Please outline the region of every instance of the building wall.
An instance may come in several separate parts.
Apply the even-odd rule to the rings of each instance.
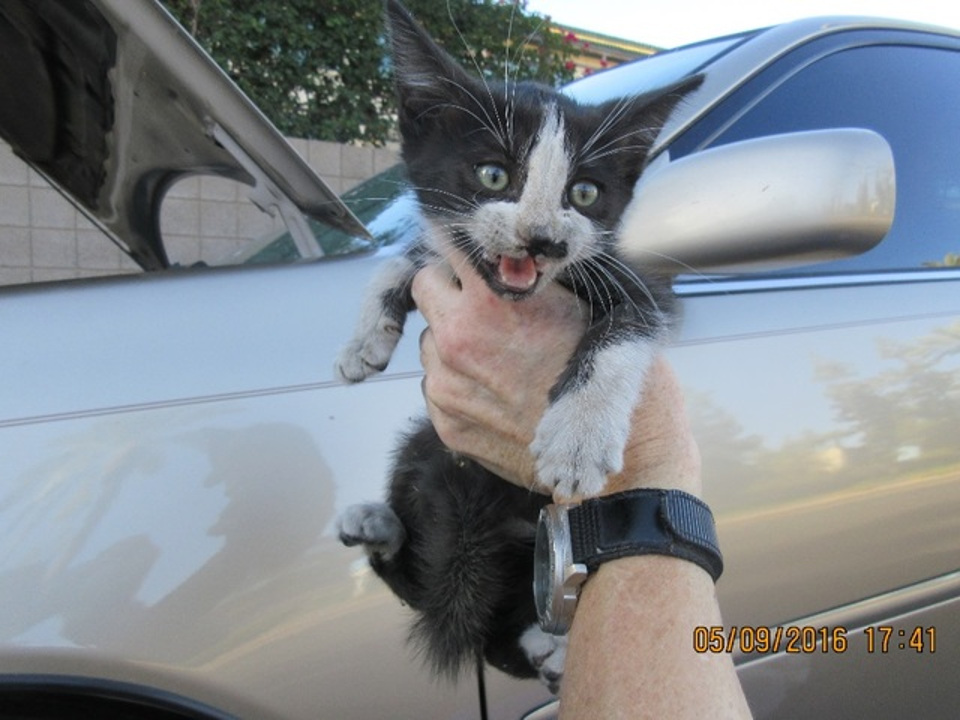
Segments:
[[[29,168],[0,140],[0,285],[16,284],[139,272],[139,268],[37,173]],[[172,260],[185,266],[201,260],[209,262],[227,257],[253,239],[282,229],[282,222],[261,212],[246,199],[243,185],[213,177],[195,177],[182,181],[171,189],[165,202],[162,226]],[[293,139],[292,144],[333,190],[342,193],[399,161],[396,148],[361,147],[318,141]]]

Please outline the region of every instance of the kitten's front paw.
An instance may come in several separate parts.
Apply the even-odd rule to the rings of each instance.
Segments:
[[[402,331],[395,324],[381,328],[365,337],[355,338],[342,349],[335,363],[334,369],[337,377],[343,382],[356,383],[385,370],[399,340]]]
[[[377,555],[384,560],[389,560],[398,552],[406,538],[406,532],[400,520],[390,507],[384,503],[364,503],[350,506],[341,514],[337,521],[338,534],[342,543],[348,546],[363,544],[368,553]]]
[[[545,632],[538,625],[533,624],[521,635],[519,643],[530,663],[537,672],[541,682],[548,687],[553,694],[558,694],[563,674],[567,644],[567,637],[552,635]]]
[[[589,496],[598,494],[605,486],[609,475],[621,471],[623,467],[623,454],[629,429],[629,423],[621,423],[589,406],[574,394],[563,396],[548,408],[537,429],[534,440],[530,447],[536,459],[537,478],[544,485],[553,489],[557,495],[568,498],[579,494]]]

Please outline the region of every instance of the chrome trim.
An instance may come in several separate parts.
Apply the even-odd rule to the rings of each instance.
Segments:
[[[521,720],[554,720],[558,717],[560,704],[559,700],[553,700],[544,705],[533,710],[523,715]]]
[[[960,569],[953,572],[827,611],[781,623],[782,628],[787,626],[829,628],[845,628],[848,634],[856,633],[865,628],[882,622],[889,624],[893,619],[955,600],[960,599]],[[783,651],[774,654],[752,653],[748,656],[738,649],[733,650],[734,662],[740,669],[784,655]]]
[[[677,279],[674,291],[679,297],[697,297],[710,295],[832,287],[849,287],[914,283],[960,281],[960,269],[932,269],[907,271],[873,272],[858,274],[770,276],[752,277],[748,275],[726,276],[707,276],[694,280]]]

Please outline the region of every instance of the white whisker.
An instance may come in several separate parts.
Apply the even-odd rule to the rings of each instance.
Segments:
[[[490,103],[490,109],[485,107],[476,97],[464,89],[474,101],[484,112],[491,124],[491,129],[495,136],[499,138],[502,147],[506,150],[509,147],[503,123],[491,89],[473,51],[455,20],[450,2],[447,0],[446,6],[451,23],[460,39],[472,62],[479,78],[483,84]],[[494,118],[489,118],[491,108]],[[492,127],[495,118],[497,128]]]
[[[586,161],[585,158],[604,134],[620,120],[629,108],[632,103],[632,99],[628,98],[624,98],[617,101],[610,113],[606,116],[583,145],[578,154],[578,159],[582,162]]]
[[[648,314],[636,304],[628,290],[621,284],[619,280],[605,265],[609,265],[622,273],[629,282],[634,285],[650,303],[657,314],[662,314],[663,310],[648,285],[639,274],[619,259],[608,253],[601,253],[592,258],[598,271],[603,273],[615,284],[620,288],[624,295],[631,303],[639,315],[643,317]]]

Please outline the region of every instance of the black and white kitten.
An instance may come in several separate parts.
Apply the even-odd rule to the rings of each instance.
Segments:
[[[551,282],[561,283],[582,298],[591,318],[588,330],[550,394],[550,402],[531,445],[539,481],[561,497],[596,494],[621,467],[632,411],[638,400],[647,369],[670,323],[673,299],[668,286],[618,257],[616,232],[651,145],[672,109],[701,79],[694,78],[660,91],[595,106],[582,105],[548,87],[527,82],[489,83],[467,73],[425,33],[398,1],[386,0],[399,104],[402,155],[424,219],[422,238],[382,269],[369,290],[354,337],[340,354],[335,370],[341,378],[354,383],[386,368],[412,305],[409,284],[418,269],[457,247],[495,294],[520,302]],[[480,653],[495,666],[519,676],[538,676],[555,690],[562,668],[565,643],[538,630],[531,592],[534,529],[539,509],[550,499],[515,487],[445,448],[427,420],[400,445],[386,502],[353,506],[339,519],[343,542],[364,545],[376,572],[419,614],[413,633],[436,671],[454,675]]]

